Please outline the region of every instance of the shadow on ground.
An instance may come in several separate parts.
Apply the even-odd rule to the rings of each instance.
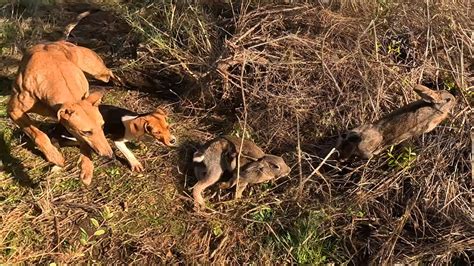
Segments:
[[[11,154],[11,149],[6,136],[5,132],[0,132],[0,159],[3,164],[3,169],[6,173],[11,174],[12,178],[20,185],[24,187],[34,188],[38,185],[32,182],[32,180],[28,174],[24,169],[25,169],[20,160]]]

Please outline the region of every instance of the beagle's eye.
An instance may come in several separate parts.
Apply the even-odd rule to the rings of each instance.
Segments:
[[[80,134],[87,137],[87,136],[91,136],[92,135],[92,131],[90,130],[88,131],[80,131]]]

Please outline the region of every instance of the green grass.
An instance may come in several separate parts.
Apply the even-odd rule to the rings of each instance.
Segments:
[[[11,49],[17,37],[17,35],[20,29],[19,28],[17,23],[13,21],[9,21],[4,19],[0,19],[0,23],[1,21],[2,25],[0,28],[0,55],[11,53]]]
[[[326,263],[329,255],[334,256],[335,246],[332,240],[328,240],[323,233],[319,229],[322,223],[327,217],[321,212],[311,211],[306,217],[302,217],[295,221],[295,223],[285,231],[282,232],[276,239],[274,238],[270,243],[274,244],[276,249],[283,253],[289,250],[294,258],[296,263],[301,264],[320,265]]]
[[[5,126],[6,122],[7,114],[7,103],[9,98],[8,93],[9,95],[9,91],[10,81],[5,79],[0,79],[0,127],[1,127]]]
[[[259,206],[255,211],[250,214],[252,215],[250,215],[253,220],[260,222],[270,222],[272,219],[274,215],[274,211],[271,207],[264,205],[263,206]]]
[[[387,151],[387,156],[389,157],[388,164],[389,166],[393,168],[406,169],[411,166],[411,165],[416,159],[416,154],[411,147],[404,147],[402,151],[396,152],[395,153],[394,146],[391,146]]]

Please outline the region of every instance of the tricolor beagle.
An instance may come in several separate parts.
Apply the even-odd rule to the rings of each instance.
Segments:
[[[133,171],[143,171],[143,166],[136,158],[132,152],[126,147],[126,142],[138,139],[147,134],[152,136],[162,144],[171,147],[176,145],[176,138],[170,132],[166,113],[163,109],[159,108],[152,112],[141,114],[119,107],[108,105],[99,105],[99,110],[105,122],[104,127],[104,132],[106,136],[112,140],[117,148],[123,153],[130,165]],[[67,143],[67,145],[76,145],[76,140],[62,125],[57,125],[51,132],[53,138],[57,139],[60,143]]]

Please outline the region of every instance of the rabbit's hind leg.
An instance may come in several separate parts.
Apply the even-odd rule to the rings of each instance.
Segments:
[[[207,188],[217,182],[223,173],[222,169],[219,167],[213,167],[209,168],[205,176],[197,182],[193,188],[193,196],[197,208],[205,208],[205,201],[202,195],[202,192]]]

